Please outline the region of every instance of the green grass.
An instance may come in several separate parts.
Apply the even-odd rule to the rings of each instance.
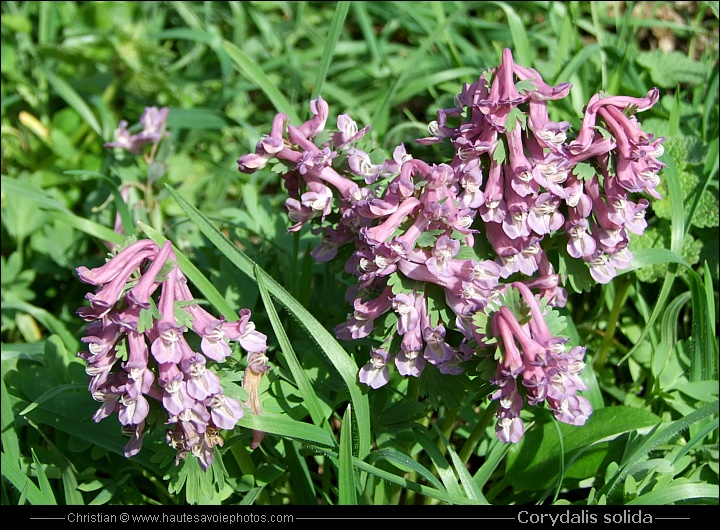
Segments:
[[[251,504],[259,505],[610,504],[718,504],[718,10],[715,2],[2,2],[2,504],[116,505]],[[340,263],[317,264],[308,254],[320,238],[308,229],[289,234],[283,182],[271,166],[250,176],[237,171],[237,157],[251,151],[281,111],[296,125],[310,117],[309,102],[319,94],[330,106],[329,130],[339,114],[349,113],[360,126],[373,125],[366,138],[380,160],[401,142],[418,158],[441,159],[443,151],[416,144],[439,108],[453,107],[453,97],[488,68],[498,65],[505,47],[512,48],[516,63],[537,69],[548,83],[572,82],[571,94],[551,107],[551,120],[568,120],[577,131],[587,99],[599,91],[643,97],[654,85],[660,89],[661,101],[641,116],[644,130],[666,137],[660,199],[648,211],[648,230],[631,240],[634,264],[606,286],[572,279],[565,315],[572,343],[587,345],[585,380],[595,413],[583,428],[560,424],[542,406],[524,412],[528,431],[520,443],[509,446],[496,441],[487,384],[478,377],[427,376],[420,381],[398,377],[374,392],[356,381],[370,343],[337,341],[331,331],[351,310],[343,295],[349,283]],[[76,266],[100,266],[111,244],[126,239],[113,230],[117,211],[127,236],[174,242],[180,265],[196,293],[217,314],[235,321],[239,307],[251,308],[257,328],[268,335],[270,370],[261,383],[262,416],[247,413],[219,450],[216,464],[205,474],[190,457],[178,466],[160,428],[149,435],[139,456],[123,457],[124,439],[115,415],[95,425],[84,362],[76,356],[86,324],[75,315],[89,289],[77,280]],[[122,118],[134,126],[147,106],[169,106],[168,138],[151,162],[104,148]],[[222,372],[227,381],[241,380],[245,354],[237,350]],[[249,450],[253,428],[267,432],[260,448]]]

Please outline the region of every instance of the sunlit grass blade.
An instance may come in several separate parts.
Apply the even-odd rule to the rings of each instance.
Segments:
[[[264,92],[272,104],[274,105],[278,112],[286,114],[292,123],[298,124],[301,122],[293,107],[262,70],[246,53],[235,44],[225,40],[222,45],[223,47],[239,70]]]
[[[1,436],[3,455],[3,460],[7,459],[17,466],[20,462],[20,447],[18,437],[14,425],[15,416],[5,382],[5,373],[0,382],[0,397],[1,401],[0,405],[1,415],[0,419],[1,425]]]
[[[54,498],[48,499],[36,484],[30,480],[15,461],[11,461],[3,451],[0,463],[2,474],[22,495],[26,501],[33,505],[40,505],[55,504]],[[19,504],[24,504],[22,497]]]
[[[683,266],[691,271],[691,266],[680,256],[673,250],[662,248],[647,248],[645,249],[638,249],[633,252],[633,259],[629,267],[617,271],[617,275],[625,274],[637,269],[647,266],[658,264],[671,263],[675,263]]]
[[[361,29],[366,44],[367,44],[370,54],[374,61],[379,62],[381,57],[376,36],[373,28],[373,24],[367,12],[366,5],[362,2],[353,2],[352,5],[355,17]]]
[[[429,87],[436,86],[449,81],[453,81],[457,80],[461,86],[463,78],[475,81],[478,77],[478,70],[474,67],[464,67],[444,70],[440,72],[436,72],[422,78],[408,82],[393,97],[392,102],[397,103],[407,101],[417,94],[421,93]]]
[[[459,457],[455,450],[451,447],[447,445],[448,453],[452,460],[455,471],[459,479],[468,498],[478,501],[479,504],[489,504],[487,500],[483,494],[481,489],[473,479],[468,470]]]
[[[445,488],[449,495],[463,496],[461,490],[458,484],[457,479],[449,464],[438,447],[427,435],[416,430],[414,434],[416,440],[423,448],[430,459]]]
[[[451,458],[453,465],[455,475],[459,478],[467,497],[478,502],[480,504],[489,504],[485,498],[481,490],[473,480],[473,478],[470,474],[465,465],[456,452],[452,447],[445,436],[435,422],[431,425],[436,432]]]
[[[336,46],[345,21],[351,2],[347,1],[339,1],[336,5],[334,13],[326,38],[319,66],[318,67],[313,85],[311,100],[316,99],[322,92],[322,90],[334,52]]]
[[[256,430],[296,440],[318,446],[331,447],[336,447],[337,443],[335,439],[326,431],[314,425],[292,419],[284,415],[271,414],[267,413],[260,415],[246,413],[244,417],[238,422],[239,426],[249,429]]]
[[[704,439],[707,434],[717,429],[718,429],[720,419],[716,417],[705,425],[696,433],[692,437],[681,449],[675,456],[673,463],[678,462],[679,459],[696,446]]]
[[[238,504],[242,506],[251,506],[255,504],[258,498],[263,491],[265,486],[260,487],[255,487],[248,491],[242,499]]]
[[[534,54],[528,38],[526,25],[522,21],[520,17],[514,9],[508,4],[504,2],[492,2],[502,8],[507,17],[507,21],[513,45],[513,50],[514,60],[518,63],[529,67],[534,64]]]
[[[717,505],[720,493],[717,485],[707,484],[686,484],[671,484],[639,496],[632,500],[625,503],[626,506],[647,505],[670,505],[680,501],[691,502],[697,500],[703,500]]]
[[[670,356],[674,350],[677,342],[677,330],[679,322],[679,317],[681,309],[690,301],[691,295],[690,291],[679,295],[667,304],[662,316],[661,324],[661,340],[659,346],[652,351],[651,371],[655,379],[655,390],[659,393],[660,376],[665,367]]]
[[[352,422],[352,408],[349,404],[343,416],[340,438],[338,466],[338,505],[357,505],[357,494],[355,480],[355,473],[353,465]]]
[[[296,300],[277,282],[260,268],[256,270],[264,279],[268,290],[297,320],[324,352],[343,380],[349,392],[358,428],[359,457],[363,457],[370,452],[370,423],[368,399],[361,391],[357,384],[357,366],[354,361],[335,339],[311,313]],[[190,219],[218,250],[223,254],[237,267],[252,279],[256,277],[255,263],[227,239],[208,219],[177,192],[168,186],[168,192],[186,213]]]
[[[82,494],[78,489],[78,480],[72,467],[63,456],[64,464],[61,477],[63,485],[63,489],[65,501],[64,505],[84,505],[85,503]]]
[[[428,497],[450,504],[467,505],[474,505],[479,504],[478,502],[463,496],[450,493],[446,493],[433,488],[428,487],[379,469],[361,460],[353,458],[354,465],[358,470],[363,471],[394,484]]]
[[[115,203],[116,209],[120,216],[123,229],[126,235],[134,233],[135,229],[131,214],[128,207],[119,190],[116,183],[109,177],[98,172],[83,170],[70,170],[64,172],[65,174],[83,177],[93,177],[102,180],[108,184]]]
[[[718,408],[719,402],[716,400],[705,405],[682,418],[672,422],[646,436],[643,442],[625,456],[618,471],[614,475],[598,493],[608,495],[622,482],[629,472],[629,467],[640,461],[652,451],[695,423],[718,413]]]
[[[380,449],[371,453],[368,458],[368,463],[375,465],[378,461],[386,460],[399,466],[404,471],[410,470],[415,472],[426,480],[438,490],[442,492],[447,492],[445,487],[431,471],[412,458],[398,451],[387,449]]]
[[[459,6],[457,10],[441,24],[437,25],[431,34],[424,38],[412,55],[403,62],[404,66],[401,71],[397,73],[392,83],[386,90],[382,96],[371,121],[374,130],[379,136],[383,136],[387,130],[388,126],[389,108],[392,102],[398,86],[404,86],[407,77],[414,73],[417,75],[417,66],[428,52],[431,46],[435,45],[442,37],[447,29],[459,18],[465,13],[465,7]]]
[[[716,323],[709,318],[712,311],[710,307],[714,307],[714,296],[708,296],[706,282],[710,282],[710,275],[703,281],[698,274],[694,274],[689,277],[690,282],[692,317],[692,334],[693,338],[691,364],[689,377],[690,381],[702,381],[717,380],[717,369],[716,362],[718,350],[717,338],[715,334],[715,327]]]
[[[271,297],[268,292],[262,275],[256,266],[255,276],[264,305],[283,354],[302,397],[304,406],[308,409],[314,424],[327,430],[330,435],[332,432],[312,384],[298,359],[276,311]]]
[[[52,487],[50,483],[43,467],[36,454],[34,449],[31,449],[32,456],[40,491],[43,496],[44,500],[43,504],[48,505],[55,505],[57,504]]]
[[[473,477],[473,479],[478,488],[482,489],[488,481],[497,468],[501,463],[510,447],[510,444],[503,443],[496,439],[492,443],[492,445],[483,463]]]

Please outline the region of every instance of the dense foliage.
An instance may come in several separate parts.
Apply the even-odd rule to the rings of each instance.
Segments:
[[[718,9],[707,2],[2,2],[2,503],[74,505],[279,504],[576,504],[581,505],[718,504]]]

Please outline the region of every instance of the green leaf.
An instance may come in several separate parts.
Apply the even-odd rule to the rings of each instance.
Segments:
[[[495,149],[493,150],[492,157],[495,162],[499,164],[505,163],[506,157],[506,150],[504,142],[502,140],[497,142]]]
[[[526,123],[527,119],[525,114],[517,107],[514,107],[507,116],[505,124],[506,130],[508,132],[512,132],[519,124],[523,130],[526,128]]]
[[[580,162],[574,166],[572,173],[580,179],[586,181],[590,179],[595,176],[597,172],[595,168],[591,164],[583,162]]]
[[[446,232],[445,230],[437,229],[427,230],[422,232],[416,241],[416,245],[420,247],[434,247],[438,236]]]
[[[584,426],[574,426],[558,422],[554,420],[537,425],[527,431],[519,443],[510,450],[506,459],[507,467],[505,478],[515,487],[524,490],[542,490],[552,486],[563,459],[566,463],[565,470],[566,477],[579,478],[573,472],[573,467],[582,463],[577,461],[568,465],[569,460],[579,458],[583,452],[589,451],[589,456],[600,457],[600,462],[607,449],[599,447],[599,453],[592,454],[593,446],[604,440],[627,432],[654,426],[660,423],[660,418],[645,410],[622,406],[613,406],[595,410]],[[561,453],[560,435],[561,433],[565,452]]]
[[[652,50],[654,51],[639,52],[636,57],[637,62],[648,70],[654,84],[662,88],[674,88],[680,84],[700,84],[706,80],[706,67],[701,62],[690,59],[687,55],[677,51],[666,53],[660,50]]]
[[[537,89],[535,81],[536,80],[528,79],[518,81],[515,85],[515,89],[522,95],[526,95],[524,94],[528,91],[533,91]]]

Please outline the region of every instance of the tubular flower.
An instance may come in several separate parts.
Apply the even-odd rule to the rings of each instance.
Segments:
[[[287,123],[287,115],[277,114],[268,137],[279,148],[269,150],[259,144],[255,152],[238,157],[239,171],[252,173],[274,158],[283,165],[291,232],[310,224],[322,240],[310,255],[324,263],[346,254],[345,271],[357,280],[345,293],[353,312],[333,329],[340,340],[374,340],[368,362],[359,369],[358,381],[375,389],[386,384],[394,373],[416,377],[429,365],[444,374],[457,374],[497,353],[497,372],[491,382],[499,389],[490,397],[499,403],[496,434],[503,441],[518,442],[525,430],[520,414],[524,405],[548,405],[559,420],[580,426],[592,412],[588,401],[575,393],[585,390],[579,377],[585,348],[566,350],[566,340],[548,328],[552,308],[565,306],[568,297],[557,269],[557,260],[577,260],[599,284],[608,282],[633,259],[627,247],[631,236],[644,232],[649,198],[657,197],[663,139],[642,131],[635,113],[646,111],[659,100],[657,88],[638,98],[595,94],[587,104],[579,131],[572,131],[569,121],[550,121],[549,105],[570,95],[571,84],[548,85],[536,70],[516,64],[510,50],[503,50],[501,64],[484,72],[474,83],[464,85],[452,108],[440,109],[428,128],[430,136],[416,140],[421,145],[448,143],[453,156],[441,161],[425,161],[411,155],[402,143],[394,149],[392,158],[377,157],[367,146],[366,132],[347,113],[337,117],[337,130],[317,137],[318,128],[325,125],[330,111],[321,97],[311,103],[312,118],[299,126]]]

